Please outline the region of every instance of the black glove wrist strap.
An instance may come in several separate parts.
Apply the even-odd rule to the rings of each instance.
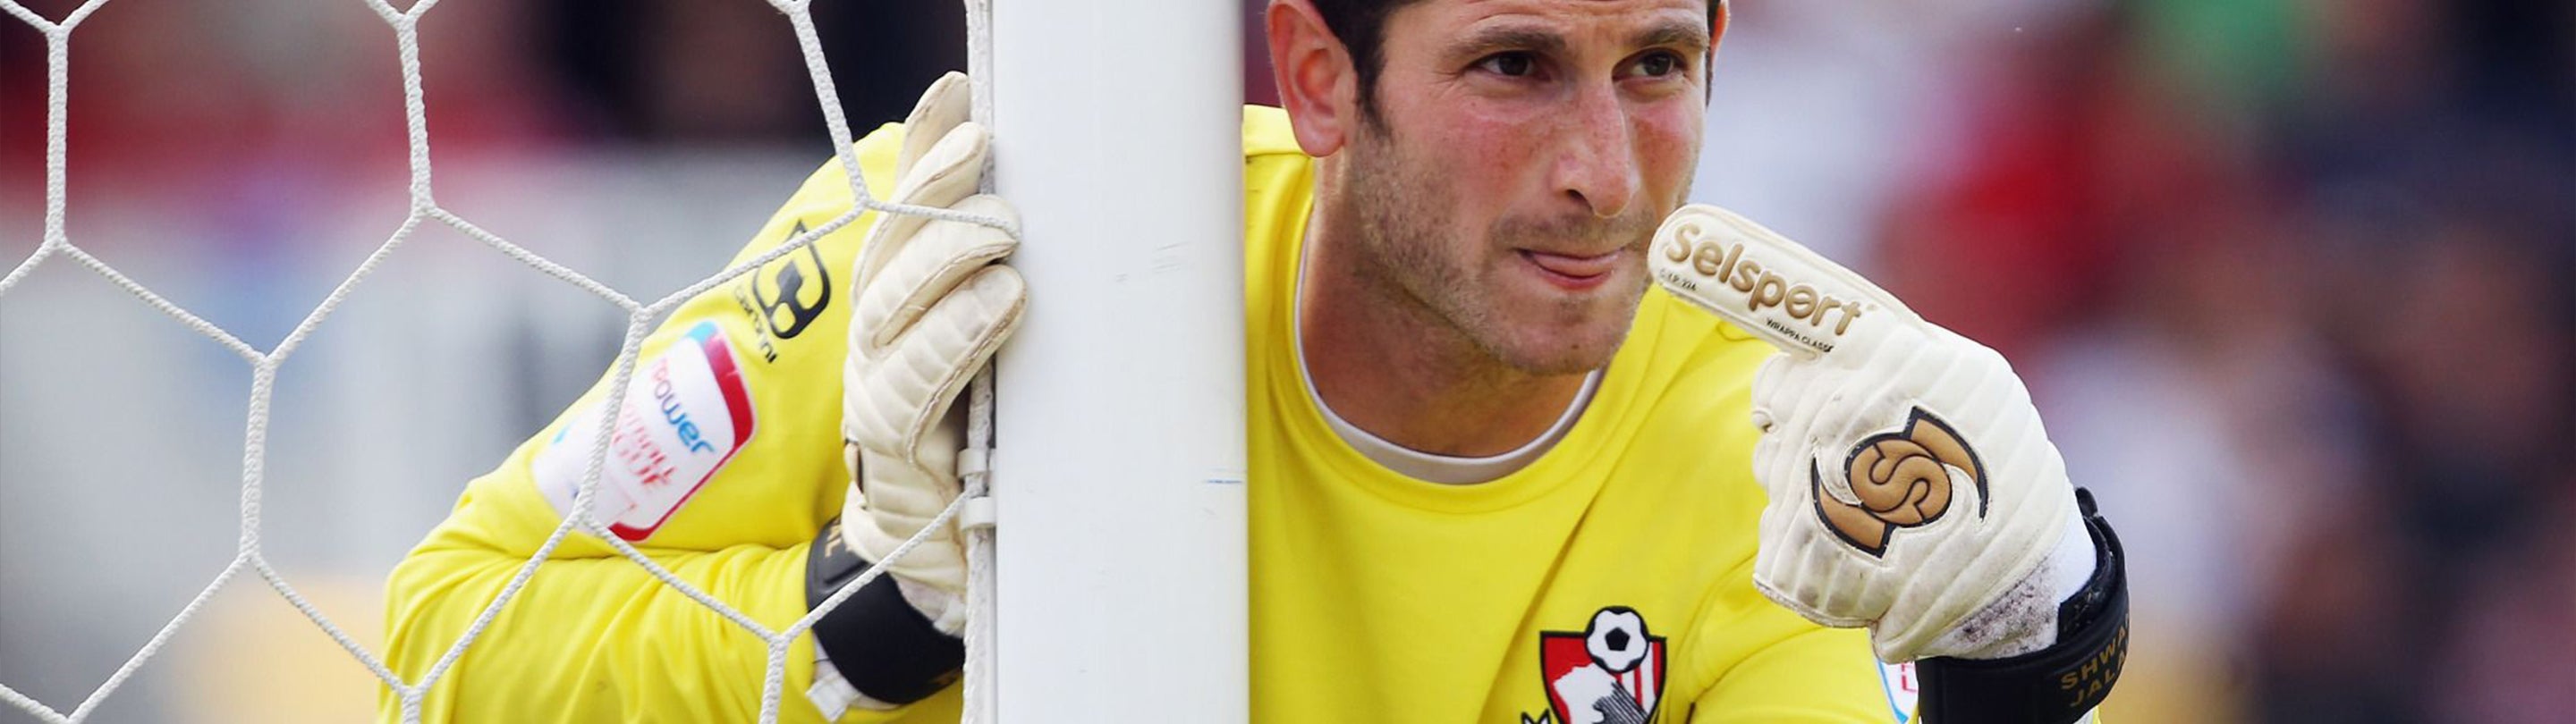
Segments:
[[[965,657],[962,639],[939,632],[930,620],[904,598],[895,578],[890,573],[876,577],[815,622],[813,629],[816,644],[840,675],[860,693],[883,703],[902,705],[924,700],[958,680]],[[810,547],[806,569],[806,601],[811,611],[872,565],[843,544],[838,519],[825,526]]]
[[[2059,606],[2059,642],[2047,649],[2005,659],[1979,660],[1939,657],[1924,659],[1916,665],[1922,688],[1918,713],[1925,724],[2066,724],[2080,719],[2104,701],[2123,668],[2129,641],[2128,604],[2122,547],[2116,535],[2098,512],[2090,491],[2077,490],[2084,525],[2096,546],[2096,569],[2083,590]]]

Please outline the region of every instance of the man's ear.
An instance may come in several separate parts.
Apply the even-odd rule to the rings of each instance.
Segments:
[[[1356,71],[1347,48],[1330,31],[1309,0],[1272,0],[1265,11],[1265,26],[1276,87],[1302,151],[1319,158],[1335,154],[1346,142],[1357,121]]]
[[[1710,49],[1712,54],[1721,43],[1728,29],[1731,19],[1731,12],[1728,3],[1724,0],[1715,0],[1717,3],[1711,17],[1710,40]]]
[[[1712,0],[1715,4],[1711,17],[1711,26],[1706,57],[1702,58],[1704,101],[1713,100],[1715,85],[1714,70],[1718,53],[1731,19],[1731,12],[1727,0]]]

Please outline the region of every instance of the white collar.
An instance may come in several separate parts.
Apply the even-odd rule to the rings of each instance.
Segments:
[[[1464,485],[1487,482],[1504,477],[1533,463],[1565,436],[1587,407],[1599,387],[1604,370],[1589,372],[1580,390],[1554,424],[1538,437],[1511,451],[1488,457],[1462,457],[1427,453],[1407,448],[1356,426],[1335,412],[1316,390],[1303,352],[1302,327],[1302,295],[1306,250],[1301,248],[1291,299],[1291,321],[1292,343],[1303,388],[1330,428],[1359,454],[1384,467],[1412,478],[1441,484]]]

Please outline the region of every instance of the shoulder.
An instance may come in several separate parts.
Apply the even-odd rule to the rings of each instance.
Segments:
[[[1256,217],[1266,214],[1290,216],[1300,223],[1312,197],[1312,170],[1315,162],[1297,145],[1289,119],[1281,109],[1267,106],[1244,106],[1242,143],[1245,162],[1245,187],[1249,212]]]
[[[1776,350],[1768,344],[1657,287],[1650,287],[1641,301],[1628,343],[1639,348],[1623,351],[1621,357],[1637,356],[1636,363],[1654,390],[1650,394],[1667,404],[1694,400],[1740,402],[1749,392],[1752,375]]]
[[[1243,117],[1245,255],[1247,290],[1253,320],[1274,320],[1283,325],[1288,317],[1280,305],[1291,293],[1298,254],[1314,198],[1313,160],[1295,142],[1289,119],[1281,109],[1263,106],[1244,106]]]
[[[1738,548],[1749,556],[1751,536],[1745,534],[1762,504],[1759,485],[1752,483],[1750,454],[1759,434],[1750,422],[1752,380],[1757,370],[1776,352],[1767,344],[1656,288],[1647,290],[1629,337],[1607,374],[1595,411],[1607,415],[1604,443],[1622,451],[1623,486],[1660,501],[1655,514],[1668,521],[1688,519],[1687,527],[1729,539],[1722,548]]]
[[[1310,160],[1296,142],[1290,120],[1282,108],[1247,104],[1243,113],[1243,142],[1247,163],[1259,160]]]
[[[892,194],[895,184],[895,167],[906,135],[903,124],[888,122],[867,133],[854,142],[852,155],[869,194],[880,199]],[[856,203],[848,178],[848,172],[837,155],[824,159],[800,185],[787,204],[787,209],[829,218],[840,213]],[[852,224],[862,230],[866,224]]]
[[[1759,434],[1749,422],[1753,374],[1776,352],[1768,345],[1655,287],[1645,291],[1628,337],[1604,377],[1603,386],[1585,418],[1600,416],[1597,445],[1621,451],[1622,488],[1659,500],[1656,516],[1694,518],[1693,528],[1715,532],[1739,529],[1761,505],[1757,486],[1750,484],[1750,452]],[[1668,505],[1675,500],[1693,500],[1691,505]]]

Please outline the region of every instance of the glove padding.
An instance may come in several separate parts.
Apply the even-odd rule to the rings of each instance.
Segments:
[[[881,212],[859,255],[851,287],[854,303],[845,368],[842,428],[853,487],[846,497],[842,521],[843,541],[866,560],[887,565],[909,600],[944,631],[954,633],[964,621],[956,606],[967,584],[964,555],[953,519],[901,558],[887,561],[894,549],[919,532],[961,493],[957,462],[964,433],[958,394],[1019,323],[1028,296],[1022,279],[1012,268],[994,263],[1017,247],[1009,232],[982,224]],[[891,201],[1008,220],[1016,218],[1010,206],[997,197],[976,194],[989,148],[987,130],[967,119],[969,86],[964,75],[950,73],[931,86],[908,118]]]
[[[1649,263],[1664,288],[1782,349],[1755,374],[1751,414],[1762,435],[1753,452],[1754,473],[1770,494],[1761,522],[1753,582],[1767,597],[1813,621],[1835,627],[1868,626],[1878,658],[1895,663],[1935,655],[1996,656],[2051,645],[2061,584],[2071,573],[2078,587],[2092,566],[2091,542],[2078,532],[2079,546],[2064,546],[2066,531],[2081,530],[2072,488],[2025,389],[2001,354],[1917,317],[1889,293],[1794,242],[1722,209],[1692,204],[1672,214],[1657,232]],[[2036,646],[2003,639],[2036,637]]]

